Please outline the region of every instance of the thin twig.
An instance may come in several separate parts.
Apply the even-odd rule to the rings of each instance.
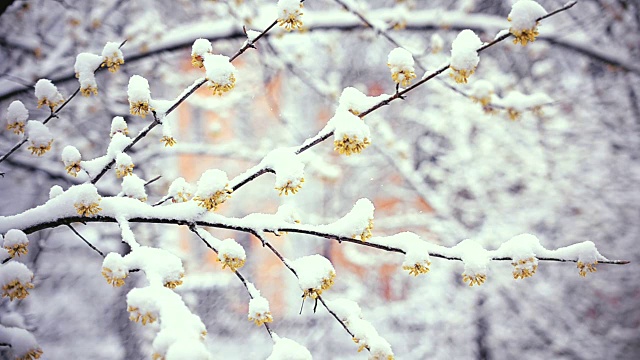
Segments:
[[[80,238],[93,250],[99,254],[100,254],[104,259],[105,255],[103,252],[93,245],[76,230],[71,224],[67,224],[68,227]]]
[[[192,231],[197,237],[201,239],[208,248],[217,254],[218,252],[205,238],[200,235],[197,229],[197,224],[193,223],[186,224],[191,232]],[[234,273],[243,284],[246,289],[248,294],[251,299],[253,299],[253,295],[252,295],[247,282],[242,274],[237,270],[234,271]],[[268,332],[269,336],[273,338],[273,333],[268,323],[264,322],[263,325]]]

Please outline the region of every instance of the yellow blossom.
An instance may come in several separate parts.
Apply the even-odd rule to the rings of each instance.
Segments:
[[[220,84],[216,82],[210,81],[207,84],[208,88],[212,90],[214,95],[222,96],[225,92],[228,92],[234,88],[235,86],[236,79],[234,74],[230,74],[228,80],[229,81],[225,84]]]
[[[125,283],[125,279],[127,278],[128,274],[125,273],[124,276],[120,277],[116,276],[111,269],[107,268],[103,268],[102,273],[103,277],[107,280],[107,283],[115,287],[120,287],[124,285]]]
[[[124,59],[121,58],[117,52],[114,52],[112,56],[105,56],[103,63],[102,62],[101,67],[107,67],[109,71],[113,73],[117,72],[120,66],[120,65],[124,64]]]
[[[79,162],[74,162],[67,166],[65,166],[65,169],[68,174],[74,177],[77,177],[78,173],[82,170],[81,166]]]
[[[80,90],[81,94],[86,97],[88,97],[92,95],[90,94],[97,95],[98,95],[98,91],[97,87],[89,85],[90,86],[82,87]]]
[[[302,187],[302,183],[304,182],[304,178],[301,178],[295,186],[292,185],[292,180],[288,180],[286,184],[284,186],[274,188],[279,191],[279,196],[283,195],[289,195],[289,192],[293,193],[291,194],[296,194]]]
[[[579,269],[579,273],[581,277],[586,277],[588,271],[589,272],[595,272],[597,271],[596,266],[598,262],[594,260],[594,263],[585,263],[581,261],[577,261],[577,268]]]
[[[29,294],[28,289],[33,289],[34,285],[32,283],[28,282],[24,284],[20,282],[20,280],[16,279],[9,283],[5,284],[2,288],[3,292],[2,297],[9,297],[12,302],[15,298],[22,299],[26,298]]]
[[[399,71],[392,73],[392,80],[397,83],[404,87],[408,86],[410,84],[411,80],[416,78],[417,76],[414,71],[406,70],[407,69],[400,71]],[[389,64],[388,65],[389,67],[393,67]],[[353,115],[357,115],[359,114],[355,114]]]
[[[183,282],[182,279],[184,277],[184,273],[180,273],[179,278],[176,280],[164,282],[164,286],[171,289],[175,289],[177,286],[182,285]]]
[[[537,27],[540,24],[537,21],[533,28],[528,29],[516,30],[510,27],[510,32],[514,37],[513,43],[516,44],[520,43],[522,46],[526,46],[528,42],[534,42],[539,34]],[[507,19],[511,22],[511,17]]]
[[[204,66],[203,60],[204,60],[202,56],[201,55],[193,54],[192,53],[192,57],[191,62],[194,67],[201,68]]]
[[[128,318],[132,321],[137,322],[141,322],[143,326],[147,324],[147,323],[151,324],[157,320],[157,317],[152,314],[151,312],[141,313],[138,307],[135,307],[129,306],[127,310],[131,313],[130,317]]]
[[[355,238],[359,237],[361,241],[365,242],[372,237],[373,223],[373,219],[368,219],[368,224],[365,228],[361,234],[354,235],[351,237]]]
[[[25,125],[25,123],[23,122],[18,121],[7,125],[7,130],[12,130],[14,134],[18,135],[24,133]]]
[[[99,203],[98,202],[94,202],[94,203],[87,204],[81,203],[75,203],[74,206],[75,207],[78,214],[82,216],[90,216],[98,214],[102,209],[99,207]]]
[[[303,22],[301,21],[301,17],[303,13],[301,10],[304,4],[300,3],[300,9],[297,9],[291,12],[285,10],[281,16],[277,21],[280,27],[284,27],[286,31],[298,30],[302,30]]]
[[[133,174],[133,170],[135,166],[134,164],[130,164],[128,165],[121,165],[117,167],[116,168],[116,177],[119,178],[125,177]]]
[[[412,275],[417,276],[421,274],[425,274],[429,272],[430,270],[429,266],[432,264],[427,260],[421,263],[416,263],[412,266],[402,266],[403,270],[405,270],[409,271],[409,274]]]
[[[368,138],[365,137],[361,142],[356,135],[352,138],[345,134],[341,140],[334,140],[334,150],[342,154],[349,156],[355,153],[359,153],[371,144]]]
[[[52,111],[54,111],[56,107],[64,102],[63,98],[56,102],[56,101],[49,100],[47,97],[43,97],[38,100],[38,103],[37,108],[41,108],[44,105],[48,106],[51,110]]]
[[[148,102],[142,101],[138,101],[140,102],[130,102],[130,113],[133,115],[137,115],[142,117],[145,118],[148,113],[153,110],[150,107]]]
[[[31,152],[33,156],[33,154],[40,156],[44,155],[47,151],[51,150],[51,144],[54,142],[51,139],[48,143],[44,144],[36,145],[36,144],[32,142],[28,148]]]
[[[170,147],[174,146],[177,142],[176,141],[173,137],[169,136],[164,136],[159,140],[164,143],[165,147]]]
[[[30,360],[39,359],[43,353],[43,350],[39,348],[34,348],[36,349],[31,349],[22,356],[15,359],[19,360]]]
[[[332,286],[333,286],[336,275],[334,271],[329,272],[329,277],[322,278],[321,284],[320,288],[313,288],[305,289],[303,296],[305,299],[308,298],[317,299],[321,295],[324,290],[328,290]]]
[[[513,108],[508,108],[507,110],[510,120],[514,121],[519,120],[521,116],[521,112],[518,111]]]
[[[449,74],[451,78],[453,78],[455,82],[460,84],[465,83],[465,85],[468,81],[468,79],[475,71],[475,69],[469,69],[471,70],[463,69],[456,69],[455,67],[451,66],[450,67],[451,71],[452,70],[450,74]]]
[[[234,272],[243,267],[245,263],[245,259],[242,259],[234,257],[230,257],[226,254],[223,254],[222,267],[224,269],[228,267],[231,271],[235,271]]]
[[[248,315],[248,319],[249,321],[253,321],[257,326],[261,326],[265,323],[270,323],[274,320],[270,311],[267,311],[263,313],[255,313],[252,315]]]
[[[514,279],[524,279],[533,276],[536,272],[538,267],[537,263],[537,259],[534,257],[524,259],[520,259],[512,262],[513,267],[514,265],[513,276]]]
[[[200,206],[205,208],[210,211],[216,211],[217,207],[226,201],[231,195],[232,191],[227,185],[224,189],[216,191],[211,197],[205,198],[198,196],[193,199]]]
[[[474,285],[478,285],[479,286],[485,282],[487,277],[486,274],[475,274],[471,275],[464,273],[462,274],[463,280],[466,284],[468,281],[470,288]]]
[[[19,243],[21,244],[16,244],[12,246],[5,246],[5,248],[8,252],[11,257],[14,258],[17,256],[26,255],[28,254],[28,247],[27,249],[28,244],[26,243]]]

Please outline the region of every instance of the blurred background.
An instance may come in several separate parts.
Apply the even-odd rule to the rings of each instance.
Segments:
[[[633,261],[629,266],[598,265],[598,272],[581,279],[574,264],[542,262],[534,278],[513,281],[509,262],[492,264],[485,285],[470,288],[461,281],[462,263],[433,259],[430,274],[414,277],[401,270],[401,256],[309,236],[290,234],[269,239],[290,259],[319,252],[334,263],[338,279],[325,298],[345,297],[358,302],[365,317],[392,346],[397,359],[613,359],[640,358],[640,284],[636,275],[640,258],[640,6],[635,0],[580,1],[574,8],[542,22],[538,41],[525,47],[506,41],[483,52],[476,72],[466,85],[456,84],[446,73],[411,92],[405,101],[397,101],[365,117],[372,131],[372,145],[356,156],[338,156],[329,140],[305,153],[305,182],[298,195],[278,196],[270,173],[241,188],[217,212],[238,218],[254,212],[272,213],[285,202],[298,208],[304,224],[330,223],[347,213],[358,199],[367,197],[376,205],[374,237],[412,230],[425,239],[450,247],[469,237],[492,249],[519,233],[534,233],[548,249],[588,240],[595,242],[603,256]],[[201,88],[169,117],[177,145],[165,149],[158,128],[132,150],[136,174],[145,179],[163,176],[147,188],[150,203],[159,200],[178,175],[194,183],[206,169],[217,168],[234,177],[257,163],[273,148],[298,145],[321,129],[334,112],[342,89],[352,86],[369,95],[395,92],[386,57],[395,46],[381,31],[414,54],[418,77],[447,63],[451,42],[461,30],[471,28],[487,43],[506,27],[512,1],[410,1],[305,0],[304,31],[287,33],[278,27],[234,63],[238,71],[236,88],[220,98]],[[124,116],[133,135],[151,121],[129,115],[126,91],[129,77],[138,73],[149,80],[153,99],[173,99],[204,72],[191,66],[191,44],[199,37],[210,39],[215,53],[231,56],[246,41],[242,28],[262,30],[276,18],[275,1],[249,0],[208,1],[144,0],[128,1],[5,1],[0,19],[0,113],[4,124],[7,105],[17,98],[25,103],[32,119],[44,120],[49,110],[37,109],[32,86],[40,78],[52,79],[66,98],[78,87],[72,67],[78,52],[100,53],[106,41],[128,41],[122,48],[126,61],[118,73],[98,72],[98,96],[76,98],[49,125],[55,137],[52,151],[39,158],[22,149],[0,165],[0,215],[13,215],[45,202],[53,184],[67,188],[79,181],[68,176],[60,159],[60,150],[71,143],[88,159],[105,154],[112,117]],[[132,274],[123,288],[111,288],[100,275],[102,259],[69,230],[63,227],[32,233],[27,265],[34,271],[36,288],[21,303],[0,299],[0,314],[22,313],[44,351],[44,359],[149,359],[156,328],[129,322],[124,296],[145,278]],[[208,327],[207,343],[216,359],[263,359],[271,352],[272,343],[265,331],[247,320],[247,292],[231,273],[222,271],[213,254],[187,230],[176,226],[139,224],[133,228],[140,243],[170,250],[181,257],[187,272],[184,284],[176,290]],[[302,296],[295,278],[249,234],[209,229],[216,238],[234,237],[249,253],[244,273],[271,303],[276,333],[305,345],[317,359],[366,359],[340,325],[320,306],[316,314],[308,301],[299,315]],[[522,111],[514,122],[503,107],[488,113],[468,96],[476,80],[490,80],[497,95],[545,93],[554,101],[540,108]],[[103,251],[127,252],[116,224],[77,225],[76,229]],[[97,185],[104,196],[118,194],[121,184],[112,171]],[[20,139],[4,127],[0,134],[0,153],[4,154]],[[549,11],[562,6],[564,1],[548,0],[539,2]],[[343,4],[367,18],[374,29],[344,9]]]

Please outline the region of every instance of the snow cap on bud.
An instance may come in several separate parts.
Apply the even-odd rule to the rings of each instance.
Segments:
[[[149,105],[151,98],[150,90],[148,81],[143,77],[139,75],[133,75],[129,81],[127,95],[128,93],[128,99],[130,106],[130,114],[140,116],[144,118],[152,110]]]
[[[409,85],[412,79],[416,78],[414,66],[414,60],[410,52],[405,49],[398,47],[391,51],[388,56],[388,62],[387,64],[390,70],[393,81],[401,86],[405,87]]]
[[[480,60],[477,50],[482,46],[482,42],[480,39],[472,30],[467,29],[460,32],[452,44],[450,66],[451,71],[450,76],[458,83],[467,83],[469,78],[474,72]]]
[[[20,134],[24,132],[24,128],[29,115],[28,111],[22,102],[18,100],[12,102],[9,106],[7,110],[7,129],[12,131],[16,134]]]
[[[110,134],[110,137],[112,137],[117,133],[121,133],[124,135],[128,135],[129,133],[128,127],[126,122],[124,118],[121,116],[117,116],[112,119]]]
[[[231,90],[235,87],[236,78],[235,75],[236,68],[230,62],[228,57],[223,55],[217,55],[205,53],[203,63],[206,71],[207,85],[213,91],[214,95],[220,95]]]
[[[228,198],[232,192],[228,185],[228,178],[226,173],[217,169],[211,169],[204,172],[198,181],[197,188],[194,199],[198,204],[200,206],[205,208],[210,211],[214,210]]]
[[[53,142],[53,138],[47,126],[37,121],[31,120],[27,122],[26,129],[28,138],[30,142],[30,146],[28,148],[31,152],[31,153],[36,155],[41,156],[51,149],[51,145]]]
[[[192,59],[192,64],[194,67],[201,68],[205,65],[203,63],[204,59],[204,55],[212,53],[212,46],[209,40],[201,38],[195,40],[192,46],[192,53],[191,51]]]
[[[46,79],[39,79],[35,86],[35,95],[38,100],[38,108],[42,107],[43,105],[47,105],[53,112],[56,107],[64,102],[63,98],[54,84],[50,80]]]
[[[107,67],[110,72],[114,73],[119,69],[120,65],[124,64],[124,59],[122,51],[120,49],[120,44],[116,42],[107,42],[104,47],[102,51],[102,57],[103,61],[101,65],[103,67]]]
[[[78,173],[82,170],[81,165],[81,153],[74,146],[68,145],[63,150],[61,154],[61,159],[65,166],[65,170],[66,170],[68,174],[74,177],[77,177]]]

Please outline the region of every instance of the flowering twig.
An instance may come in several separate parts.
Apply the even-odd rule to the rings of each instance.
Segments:
[[[189,97],[199,89],[203,85],[207,82],[207,78],[201,78],[194,83],[189,90],[183,93],[167,110],[161,117],[163,118],[172,112]],[[247,41],[228,61],[232,62],[250,48],[255,48],[255,43],[260,39],[276,25],[278,21],[274,21],[252,41]],[[144,128],[123,151],[124,154],[129,151],[136,143],[147,135],[152,129],[161,124],[157,114],[153,111],[154,121]],[[96,177],[90,181],[94,184],[98,182],[115,163],[116,159],[112,159],[100,172]]]
[[[397,91],[386,99],[379,102],[357,116],[362,118],[382,107],[388,105],[392,102],[398,99],[403,99],[406,94],[434,78],[449,69],[450,64],[446,64],[441,67],[414,84],[401,90]],[[260,168],[249,174],[245,173],[239,175],[231,181],[234,191],[243,186],[254,179],[267,172],[273,172],[266,168]],[[334,130],[323,135],[310,138],[303,142],[294,153],[299,154],[305,151],[324,141],[334,135]],[[512,33],[507,33],[476,49],[478,53],[483,51],[492,46],[512,36]],[[538,19],[539,21],[561,12],[567,10],[577,3],[574,1]]]
[[[275,247],[262,236],[258,232],[252,231],[251,233],[261,241],[263,245],[270,249],[276,256],[292,274],[298,278],[298,275],[294,268],[290,265]],[[330,308],[323,299],[321,295],[318,295],[316,301],[319,300],[325,308],[342,326],[351,337],[354,338],[354,335],[342,319],[332,310]],[[315,306],[314,311],[315,313]]]
[[[311,235],[340,242],[348,242],[367,247],[375,248],[390,252],[405,254],[406,252],[401,248],[385,244],[380,244],[371,239],[365,242],[360,240],[327,232],[315,230],[311,226],[303,225],[280,227],[264,229],[255,227],[248,223],[243,223],[242,219],[234,219],[233,224],[230,223],[231,218],[224,218],[228,221],[222,221],[216,222],[204,220],[198,220],[194,222],[187,218],[154,216],[148,214],[144,217],[131,217],[127,222],[142,223],[167,224],[187,225],[192,223],[202,227],[211,227],[239,231],[254,234],[257,232],[269,232],[276,233],[287,232]],[[63,217],[53,220],[40,222],[33,225],[25,225],[21,230],[27,234],[45,229],[78,222],[118,222],[114,216],[97,215],[92,217],[78,216],[71,216]],[[430,256],[448,260],[463,261],[459,256],[451,256],[434,251],[429,253]],[[578,262],[574,259],[566,259],[554,257],[542,257],[537,259],[543,261],[566,262]],[[623,260],[602,260],[597,263],[604,264],[622,265],[629,264],[629,261]],[[511,261],[511,258],[503,257],[492,257],[491,260],[500,261]],[[443,246],[438,246],[439,249],[449,249]]]
[[[187,225],[190,231],[191,231],[199,238],[200,238],[209,249],[217,254],[218,252],[198,231],[196,223],[189,223]],[[248,284],[243,275],[237,270],[233,270],[234,273],[243,284],[247,291],[250,298],[253,299],[254,297],[252,294]],[[267,322],[263,322],[262,324],[268,332],[269,336],[273,338],[273,333],[270,327]]]
[[[59,112],[73,99],[75,98],[80,91],[81,87],[80,84],[78,87],[69,98],[64,101],[55,111],[52,110],[48,117],[42,121],[42,124],[47,124],[51,120],[58,117]],[[13,147],[4,155],[0,159],[0,163],[6,159],[28,141],[28,137],[26,135],[23,140],[22,140]],[[99,65],[94,71],[94,73],[101,70],[102,66],[103,65]],[[127,40],[125,40],[120,44],[119,48],[123,47]]]

